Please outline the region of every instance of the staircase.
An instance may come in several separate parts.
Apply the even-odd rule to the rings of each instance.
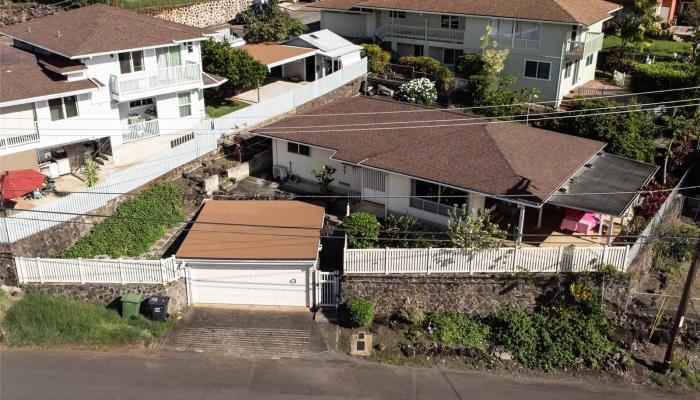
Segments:
[[[98,154],[94,159],[95,161],[103,167],[109,165],[113,163],[113,157],[110,155],[102,153],[98,153]]]

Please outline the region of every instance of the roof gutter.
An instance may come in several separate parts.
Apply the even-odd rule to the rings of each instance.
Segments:
[[[96,85],[97,87],[89,89],[84,89],[72,91],[64,92],[60,92],[48,95],[30,98],[13,100],[5,102],[0,102],[0,107],[6,107],[45,100],[73,95],[78,95],[88,93],[99,90],[99,86]],[[96,83],[91,79],[89,80],[93,83]]]

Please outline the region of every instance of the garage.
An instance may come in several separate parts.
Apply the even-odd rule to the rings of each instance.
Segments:
[[[325,216],[323,207],[293,200],[208,200],[204,205],[176,252],[177,257],[185,262],[186,269],[188,296],[190,304],[221,304],[287,306],[311,307],[314,303],[312,285],[317,263],[320,243],[320,230]]]

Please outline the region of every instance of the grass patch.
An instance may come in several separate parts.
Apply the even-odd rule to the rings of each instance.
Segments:
[[[65,297],[51,296],[36,292],[29,292],[11,306],[5,316],[3,323],[9,334],[9,344],[13,346],[44,346],[62,344],[101,345],[124,344],[141,342],[164,335],[175,323],[174,317],[165,324],[148,320],[142,316],[132,321],[122,319],[118,312],[107,308],[99,302],[73,300]]]
[[[640,54],[644,55],[649,54],[658,58],[671,59],[674,52],[680,55],[692,52],[692,45],[687,42],[678,42],[671,40],[656,40],[652,39],[652,45],[646,48]],[[622,42],[620,37],[615,35],[608,35],[604,36],[603,51],[608,51],[621,46]]]
[[[684,361],[679,358],[673,358],[671,365],[671,369],[668,375],[655,372],[649,375],[650,380],[657,385],[664,388],[670,388],[683,387],[695,390],[700,390],[700,372],[689,367]]]
[[[218,101],[211,99],[205,99],[205,110],[208,117],[217,118],[231,113],[235,111],[239,110],[248,106],[248,104],[239,102],[231,102],[226,100]]]

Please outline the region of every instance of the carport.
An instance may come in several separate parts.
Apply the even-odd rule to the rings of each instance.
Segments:
[[[190,304],[229,304],[252,305],[296,306],[310,307],[314,304],[313,287],[320,243],[320,231],[324,218],[324,207],[293,200],[211,200],[206,202],[176,253],[177,257],[185,262],[187,269],[188,300]]]
[[[608,245],[611,241],[614,224],[614,217],[624,217],[639,197],[639,193],[655,174],[658,169],[656,165],[646,163],[606,153],[600,152],[583,167],[556,193],[551,196],[547,203],[579,211],[596,213],[608,218]],[[602,226],[603,217],[598,227],[600,235]]]

